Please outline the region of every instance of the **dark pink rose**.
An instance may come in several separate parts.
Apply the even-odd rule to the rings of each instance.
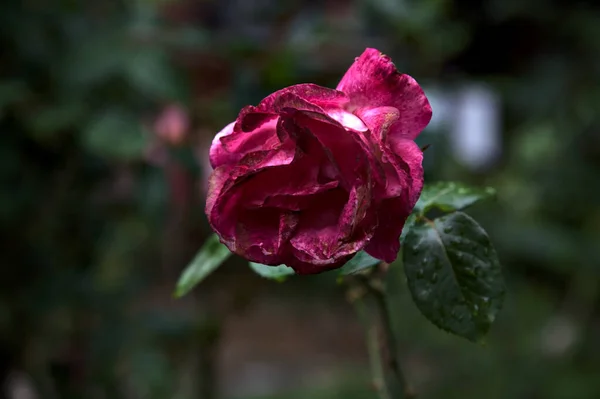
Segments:
[[[317,273],[340,267],[362,249],[374,257],[389,262],[395,261],[400,246],[399,239],[404,223],[420,195],[423,184],[422,152],[414,140],[430,121],[432,111],[424,92],[413,78],[397,71],[390,58],[374,49],[367,49],[348,70],[335,90],[312,84],[300,84],[280,90],[263,99],[258,105],[243,108],[236,121],[229,124],[214,138],[210,151],[210,161],[214,170],[209,180],[206,212],[211,226],[230,250],[252,261],[269,265],[287,264],[299,274]]]

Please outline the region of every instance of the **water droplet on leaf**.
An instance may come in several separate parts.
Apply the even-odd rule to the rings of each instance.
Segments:
[[[423,301],[425,301],[428,299],[431,292],[429,289],[423,289],[418,292],[418,298]]]

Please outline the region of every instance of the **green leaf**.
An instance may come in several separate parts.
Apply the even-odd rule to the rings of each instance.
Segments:
[[[505,290],[504,283],[498,258],[486,232],[469,216],[461,212],[454,212],[433,221],[428,220],[417,223],[407,234],[403,255],[404,267],[409,287],[414,301],[424,316],[440,328],[444,330],[473,341],[478,341],[486,334],[502,306]]]
[[[251,262],[249,262],[249,266],[251,267],[253,271],[262,277],[275,280],[280,282],[284,281],[287,277],[295,274],[294,270],[286,265],[272,266]]]
[[[364,251],[360,251],[349,261],[343,266],[339,270],[340,274],[343,275],[353,274],[365,269],[373,266],[381,262],[381,260],[374,258]]]
[[[227,247],[220,242],[217,235],[213,234],[207,239],[190,264],[186,268],[181,275],[174,295],[177,297],[181,297],[189,292],[192,288],[203,280],[211,273],[217,269],[223,262],[228,259],[231,253]]]
[[[16,102],[21,101],[25,99],[29,92],[25,83],[20,81],[0,81],[0,112],[2,112],[3,108],[12,104]]]
[[[139,121],[131,114],[115,110],[111,110],[100,115],[90,123],[83,133],[83,144],[87,149],[96,154],[104,157],[122,160],[131,160],[140,159],[149,143],[149,136],[143,129]]]
[[[495,191],[492,187],[480,188],[467,186],[461,183],[451,182],[440,182],[429,185],[425,185],[419,200],[415,206],[414,213],[424,214],[432,208],[437,208],[447,212],[462,210],[470,206],[479,201],[486,199],[495,195]]]
[[[60,70],[59,76],[68,76],[69,84],[85,86],[106,82],[109,78],[118,74],[122,71],[123,66],[127,61],[130,55],[126,44],[127,34],[124,28],[119,27],[117,28],[113,27],[112,29],[94,31],[95,33],[81,37],[75,42],[66,55],[63,60],[62,65],[64,69]]]
[[[141,48],[131,54],[125,67],[125,71],[130,82],[143,94],[161,101],[170,100],[168,101],[183,100],[182,94],[183,88],[179,77],[165,52],[157,48]]]
[[[161,45],[183,50],[191,50],[198,51],[210,45],[210,36],[208,32],[200,27],[183,26],[185,27],[178,27],[170,30],[166,29],[161,30],[158,40]]]
[[[26,122],[33,131],[35,136],[43,139],[51,136],[55,133],[60,130],[72,128],[76,126],[83,120],[86,115],[87,109],[84,103],[76,101],[71,101],[49,106],[30,113],[29,118]]]

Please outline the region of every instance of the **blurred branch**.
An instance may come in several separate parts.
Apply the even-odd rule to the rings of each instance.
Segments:
[[[369,352],[374,385],[381,399],[411,399],[417,396],[407,382],[400,363],[398,346],[395,333],[393,329],[388,299],[386,295],[382,279],[386,272],[389,265],[383,262],[370,270],[368,274],[358,274],[348,278],[353,281],[348,290],[348,300],[355,305],[358,314],[365,326],[366,332],[367,348]],[[382,349],[385,349],[385,356],[382,356]]]
[[[560,359],[567,359],[574,354],[586,330],[586,326],[593,317],[594,309],[600,293],[598,280],[595,271],[583,266],[572,276],[567,288],[564,298],[557,311],[548,321],[541,332],[542,353],[543,357],[552,357]]]
[[[219,347],[219,343],[221,335],[221,323],[219,319],[215,318],[214,320],[206,322],[202,328],[200,340],[199,367],[198,371],[200,380],[199,383],[198,398],[205,399],[216,399],[218,396],[218,383],[217,360]]]
[[[365,328],[366,340],[370,363],[373,381],[373,385],[381,399],[391,399],[385,383],[383,363],[380,351],[380,343],[379,332],[377,326],[377,321],[373,320],[373,316],[364,298],[360,297],[352,301],[359,317]]]

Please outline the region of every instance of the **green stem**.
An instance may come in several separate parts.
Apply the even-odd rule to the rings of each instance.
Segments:
[[[365,334],[367,350],[369,355],[370,365],[372,376],[372,380],[373,386],[377,392],[380,399],[392,399],[387,389],[385,378],[385,372],[383,367],[383,363],[380,350],[381,345],[379,337],[379,333],[377,327],[377,321],[373,320],[372,312],[370,312],[368,307],[364,298],[360,298],[354,301],[355,308],[358,315],[365,327]]]
[[[393,377],[393,383],[396,388],[391,390],[398,393],[398,397],[404,399],[410,399],[415,398],[415,394],[408,384],[400,363],[399,356],[399,350],[397,341],[392,324],[389,302],[386,295],[380,280],[370,280],[369,285],[370,291],[373,297],[381,319],[382,327],[387,348],[387,364]]]
[[[416,395],[408,384],[401,367],[398,346],[392,323],[389,302],[385,292],[382,277],[387,268],[387,264],[380,264],[373,272],[367,275],[361,274],[355,276],[354,283],[348,292],[350,301],[355,305],[358,315],[365,325],[367,346],[369,354],[374,385],[381,399],[414,399]],[[382,348],[386,349],[385,357],[381,355]]]

